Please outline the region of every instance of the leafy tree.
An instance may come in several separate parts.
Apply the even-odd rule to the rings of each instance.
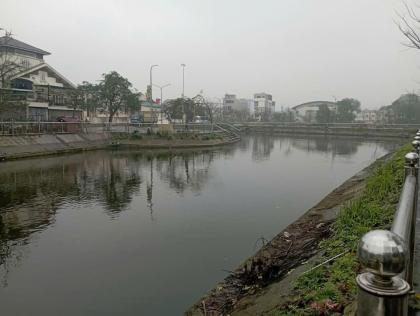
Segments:
[[[294,122],[295,120],[295,116],[293,111],[287,110],[288,111],[280,112],[275,112],[273,115],[273,121],[280,122]]]
[[[170,119],[183,120],[183,113],[185,113],[186,118],[186,122],[192,122],[195,116],[205,116],[206,112],[204,107],[198,100],[194,100],[190,98],[176,98],[178,99],[167,100],[162,106],[163,110]]]
[[[104,74],[102,79],[99,84],[93,84],[85,81],[72,92],[71,101],[73,108],[79,108],[85,110],[89,113],[99,111],[103,112],[108,114],[108,120],[111,124],[115,115],[119,111],[124,111],[126,112],[133,109],[140,109],[140,102],[139,98],[140,94],[132,91],[132,85],[127,79],[123,77],[115,71],[111,71],[110,73]]]
[[[321,104],[320,106],[319,104],[318,110],[316,114],[316,121],[319,123],[329,123],[333,121],[333,118],[334,114],[329,108],[327,104]]]
[[[336,121],[340,123],[346,123],[353,122],[356,116],[356,114],[354,113],[360,112],[360,101],[357,100],[352,98],[344,98],[336,103],[337,108],[336,117]]]
[[[115,71],[109,72],[111,73],[103,74],[103,78],[97,87],[98,107],[101,110],[109,114],[108,122],[112,122],[114,115],[119,111],[132,109],[140,107],[140,101],[131,90],[132,85],[127,79],[123,77]]]
[[[420,97],[413,93],[403,95],[395,101],[388,108],[392,110],[393,114],[393,119],[394,123],[418,123],[420,120]]]

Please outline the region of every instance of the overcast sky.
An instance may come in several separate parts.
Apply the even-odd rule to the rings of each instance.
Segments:
[[[239,97],[250,98],[257,92],[271,93],[277,102],[277,110],[312,100],[331,100],[352,97],[359,99],[365,109],[389,104],[402,93],[420,90],[420,51],[407,49],[401,44],[404,40],[394,21],[398,19],[395,10],[402,11],[402,0],[153,0],[121,1],[104,0],[38,1],[24,0],[2,0],[0,7],[0,27],[11,30],[15,38],[53,53],[45,60],[74,83],[99,80],[102,73],[115,70],[129,79],[138,90],[145,92],[149,79],[150,64],[160,64],[153,72],[153,82],[160,85],[171,83],[164,91],[164,98],[180,96],[182,88],[182,70],[180,64],[185,62],[185,90],[187,96],[193,96],[203,90],[207,97],[221,97],[226,93],[236,93]],[[158,97],[158,90],[154,89],[154,96]]]

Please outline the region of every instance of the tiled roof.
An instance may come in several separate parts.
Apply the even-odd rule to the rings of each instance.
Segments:
[[[9,47],[18,49],[43,55],[50,55],[50,53],[41,49],[35,47],[15,39],[11,37],[3,36],[4,37],[0,37],[0,47]]]

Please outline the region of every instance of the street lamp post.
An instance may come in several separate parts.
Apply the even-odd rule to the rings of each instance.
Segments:
[[[161,100],[161,105],[163,102],[163,94],[162,92],[164,88],[170,86],[171,84],[169,83],[162,86],[158,86],[160,85],[152,84],[156,87],[159,88],[161,93],[160,92]]]
[[[154,86],[159,88],[160,89],[160,93],[161,99],[160,97],[161,112],[160,116],[161,118],[161,124],[162,122],[162,113],[163,97],[163,89],[166,87],[170,86],[172,84],[169,83],[162,86],[158,86],[160,85],[153,84]]]
[[[150,101],[154,100],[153,99],[152,94],[152,84],[153,86],[152,77],[152,72],[153,68],[158,66],[156,63],[154,66],[153,64],[150,68],[149,74],[150,76],[150,84],[149,82],[150,88]]]
[[[184,99],[184,95],[185,81],[185,70],[186,64],[182,63],[181,65],[182,69],[182,99]],[[182,103],[182,120],[184,124],[186,122],[185,117],[184,100]]]
[[[182,84],[182,98],[184,98],[184,94],[185,82],[185,70],[186,64],[182,63],[181,65],[182,69],[182,76],[183,74],[182,79],[183,79]]]

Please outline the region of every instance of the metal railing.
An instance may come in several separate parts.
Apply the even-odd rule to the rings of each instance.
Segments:
[[[29,121],[25,122],[11,121],[6,122],[0,122],[0,136],[18,136],[31,135],[52,134],[75,133],[84,133],[82,134],[109,132],[112,133],[128,133],[151,134],[164,131],[165,130],[177,133],[201,133],[206,134],[216,132],[218,131],[213,124],[190,123],[186,124],[173,123],[167,124],[145,123],[93,123],[81,121],[73,122],[55,122]]]
[[[405,157],[405,177],[398,205],[390,231],[384,230],[373,230],[364,235],[359,244],[358,253],[359,261],[365,269],[364,273],[359,274],[356,279],[358,287],[357,315],[362,316],[374,315],[381,316],[389,315],[402,316],[408,315],[408,300],[413,288],[413,278],[415,234],[418,199],[418,175],[420,147],[420,129],[412,143],[414,148],[413,152],[407,153]]]

